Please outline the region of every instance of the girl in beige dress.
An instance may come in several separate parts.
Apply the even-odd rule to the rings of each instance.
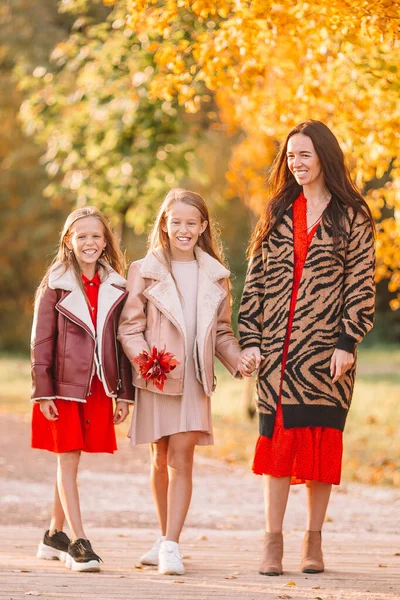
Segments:
[[[145,258],[132,264],[129,271],[127,288],[129,295],[121,316],[118,337],[133,367],[133,382],[136,388],[135,408],[130,434],[131,444],[151,443],[151,483],[161,531],[161,535],[151,550],[141,557],[142,564],[158,565],[160,574],[184,574],[178,542],[191,499],[193,454],[195,446],[213,444],[210,397],[215,387],[214,356],[218,357],[234,377],[251,372],[252,358],[242,359],[239,346],[231,327],[229,272],[224,265],[212,237],[208,211],[203,198],[196,193],[180,189],[172,189],[161,207],[150,237],[149,251]],[[172,353],[179,362],[178,366],[169,373],[162,392],[151,381],[141,378],[134,360],[143,350],[150,351],[154,346]]]

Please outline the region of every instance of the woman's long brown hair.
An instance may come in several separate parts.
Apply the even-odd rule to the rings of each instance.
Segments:
[[[329,128],[320,121],[309,120],[299,124],[290,131],[277,156],[271,168],[267,184],[269,200],[267,202],[264,213],[260,218],[251,237],[248,249],[248,257],[253,256],[274,229],[281,221],[286,210],[290,207],[303,189],[296,181],[287,164],[287,148],[289,139],[294,135],[300,133],[310,138],[320,161],[326,188],[331,194],[332,198],[323,215],[323,222],[331,228],[333,241],[335,249],[347,241],[347,236],[345,224],[349,217],[347,209],[352,208],[356,213],[361,213],[369,220],[374,232],[375,227],[372,215],[368,205],[351,179],[349,171],[346,165],[343,153],[336,138]]]

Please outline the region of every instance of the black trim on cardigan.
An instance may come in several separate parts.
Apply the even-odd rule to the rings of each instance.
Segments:
[[[347,334],[343,332],[342,331],[339,335],[338,340],[336,346],[337,349],[343,350],[352,354],[354,354],[356,346],[356,340]]]
[[[324,406],[320,405],[316,406],[305,405],[292,405],[282,406],[284,425],[285,429],[289,429],[303,427],[329,427],[343,431],[345,424],[348,410],[342,407],[334,406]],[[272,437],[274,428],[276,413],[271,414],[259,413],[259,434],[268,438]]]

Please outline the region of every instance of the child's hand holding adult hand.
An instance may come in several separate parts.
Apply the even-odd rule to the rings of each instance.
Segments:
[[[114,419],[113,417],[114,424],[119,424],[123,422],[129,414],[129,403],[121,400],[117,400],[114,413]]]
[[[258,369],[261,361],[264,357],[261,355],[259,347],[250,347],[242,350],[240,360],[241,364],[240,369],[241,374],[248,377],[251,376],[254,371]]]
[[[58,420],[58,416],[59,416],[56,404],[53,400],[40,400],[40,409],[43,415],[49,420],[54,421]]]

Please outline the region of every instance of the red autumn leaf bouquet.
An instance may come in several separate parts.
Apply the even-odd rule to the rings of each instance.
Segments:
[[[169,352],[167,352],[165,346],[163,350],[159,351],[154,345],[150,353],[144,350],[137,356],[134,358],[133,362],[138,365],[140,375],[148,381],[152,381],[155,386],[162,392],[167,378],[167,374],[174,370],[176,366],[180,364],[175,358],[173,354]]]

